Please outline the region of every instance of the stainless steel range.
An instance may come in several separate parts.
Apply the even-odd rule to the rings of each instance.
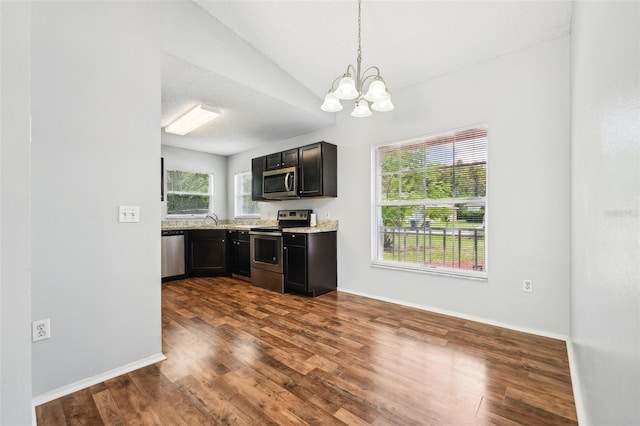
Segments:
[[[304,210],[278,210],[278,225],[270,227],[255,227],[250,230],[251,270],[251,281],[253,285],[274,291],[284,293],[284,276],[283,253],[282,231],[284,228],[305,227],[310,226],[311,210],[306,209]]]

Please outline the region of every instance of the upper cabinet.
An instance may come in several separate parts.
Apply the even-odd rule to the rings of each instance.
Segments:
[[[298,192],[301,197],[311,197],[316,196],[333,197],[337,197],[337,146],[326,142],[320,142],[299,148],[299,157],[300,169],[299,188]]]
[[[263,172],[267,170],[266,166],[266,162],[267,156],[255,158],[252,159],[252,201],[258,201],[263,200],[263,190],[262,186]]]
[[[272,154],[266,156],[266,170],[273,170],[290,167],[298,166],[298,148]]]
[[[302,197],[337,197],[337,146],[324,141],[252,159],[252,199],[256,201],[265,199],[262,192],[263,188],[263,172],[292,167],[297,167],[295,174],[297,181],[297,196]]]

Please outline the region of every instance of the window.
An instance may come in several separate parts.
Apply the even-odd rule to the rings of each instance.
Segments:
[[[213,194],[213,175],[204,173],[200,173],[177,170],[167,170],[167,212],[168,216],[197,216],[210,214],[213,210],[212,200]]]
[[[487,127],[483,125],[418,139],[375,147],[373,151],[375,180],[375,206],[373,264],[413,270],[477,277],[486,277],[486,237],[485,216],[487,209]]]
[[[234,217],[259,217],[260,212],[258,203],[252,200],[252,176],[251,171],[240,173],[236,173],[234,176],[235,198],[235,208]]]

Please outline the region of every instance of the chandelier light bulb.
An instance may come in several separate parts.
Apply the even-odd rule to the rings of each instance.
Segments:
[[[380,100],[386,93],[386,87],[382,79],[377,79],[370,83],[367,93],[364,97],[367,101],[374,102]]]
[[[347,75],[342,78],[339,83],[338,87],[335,92],[335,96],[339,99],[348,100],[356,99],[359,95],[359,94],[354,81],[352,77]]]
[[[387,92],[387,96],[383,97],[381,100],[374,102],[371,106],[372,109],[378,112],[386,112],[390,111],[394,109],[394,105],[391,101],[391,97],[390,97]]]
[[[324,102],[321,106],[321,110],[328,112],[335,112],[342,111],[343,107],[340,102],[340,100],[336,97],[334,93],[330,92],[325,96]]]
[[[370,109],[367,101],[363,99],[361,99],[356,102],[355,108],[351,114],[354,117],[362,118],[363,117],[368,117],[372,115],[372,113]]]

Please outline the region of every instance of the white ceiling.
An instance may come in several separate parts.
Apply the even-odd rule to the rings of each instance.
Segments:
[[[400,90],[444,74],[570,34],[572,3],[566,0],[531,1],[449,1],[364,0],[362,4],[362,44],[363,66],[378,65],[392,95]],[[199,6],[253,46],[292,77],[292,84],[301,84],[318,97],[318,107],[334,78],[344,73],[348,64],[355,64],[357,44],[357,4],[356,0],[344,1],[304,0],[294,1],[242,1],[194,0]],[[163,62],[163,126],[193,104],[206,100],[219,108],[233,103],[234,116],[214,120],[211,124],[185,137],[171,137],[163,132],[163,143],[223,155],[230,155],[262,144],[285,139],[325,127],[331,123],[250,88],[239,85],[167,54]]]

